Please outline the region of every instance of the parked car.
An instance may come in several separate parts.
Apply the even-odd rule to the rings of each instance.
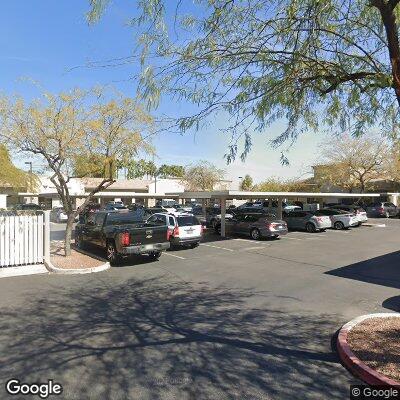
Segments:
[[[88,203],[83,209],[77,208],[81,211],[79,211],[81,214],[92,213],[100,210],[101,209],[101,205],[98,203]]]
[[[145,214],[148,214],[149,216],[157,213],[166,213],[168,212],[167,209],[166,209],[162,207],[146,207],[145,209],[144,207]]]
[[[211,207],[207,209],[206,210],[206,225],[215,228],[216,224],[220,222],[221,220],[221,209],[216,207]],[[225,214],[225,220],[229,220],[233,218],[232,210],[229,210],[229,213],[227,210]]]
[[[189,205],[184,206],[180,204],[176,204],[172,207],[177,211],[182,212],[187,212],[191,213],[192,211],[192,206],[187,206]]]
[[[144,221],[138,218],[137,214],[133,212],[101,211],[89,214],[85,221],[77,224],[75,230],[75,241],[77,246],[81,248],[88,243],[99,247],[105,250],[107,259],[112,263],[117,263],[123,257],[127,257],[131,255],[141,255],[146,254],[153,259],[156,260],[161,256],[162,252],[170,247],[168,235],[168,227],[164,224],[156,223]]]
[[[59,223],[63,222],[67,222],[68,218],[68,217],[63,207],[54,207],[50,212],[50,221],[56,222]],[[79,217],[80,216],[76,216],[74,221],[78,221]]]
[[[42,207],[40,205],[33,203],[28,203],[24,204],[17,204],[11,208],[14,210],[24,210],[41,211],[42,209]]]
[[[262,238],[275,238],[287,234],[287,225],[285,221],[276,218],[275,214],[265,213],[237,213],[232,219],[226,220],[226,234],[239,234],[248,235],[255,240],[259,240]],[[220,233],[221,227],[221,220],[215,226],[215,232]]]
[[[342,210],[338,210],[326,208],[319,210],[319,214],[329,216],[331,220],[332,226],[335,229],[339,230],[346,229],[352,227],[357,226],[359,222],[355,214],[347,212]]]
[[[342,210],[348,212],[354,213],[356,216],[358,220],[358,226],[368,221],[367,212],[362,207],[358,205],[353,205],[337,204],[329,207],[329,208],[337,210]]]
[[[183,213],[179,214],[178,213],[172,214],[157,213],[152,216],[146,221],[156,223],[163,223],[168,226],[169,234],[169,239],[171,247],[184,246],[189,246],[193,248],[198,246],[203,236],[203,227],[197,217],[192,214]]]
[[[327,229],[332,227],[332,223],[330,217],[320,213],[319,210],[315,211],[296,211],[284,212],[283,214],[283,218],[286,222],[289,229],[305,230],[309,232],[323,231]]]
[[[128,206],[127,208],[122,202],[108,202],[104,208],[105,211],[117,211],[128,210]]]
[[[399,214],[399,210],[397,206],[392,203],[388,202],[376,202],[367,207],[366,211],[369,216],[374,217],[386,217],[386,218],[398,216]]]
[[[278,208],[278,201],[274,200],[258,200],[260,201],[256,201],[251,205],[254,207],[261,207],[265,210],[275,212]],[[284,211],[288,211],[299,210],[302,208],[298,206],[290,203],[284,202],[282,202],[282,210]]]

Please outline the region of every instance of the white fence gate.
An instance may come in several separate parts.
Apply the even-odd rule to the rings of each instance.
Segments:
[[[44,214],[32,215],[14,215],[0,214],[0,267],[14,266],[43,263],[44,255],[45,230],[44,227]]]

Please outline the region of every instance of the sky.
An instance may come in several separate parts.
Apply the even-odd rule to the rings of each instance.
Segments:
[[[135,76],[139,71],[136,59],[130,64],[116,67],[86,68],[87,62],[108,60],[132,55],[135,45],[134,29],[126,24],[135,13],[136,0],[114,0],[99,23],[93,26],[87,24],[85,14],[89,8],[89,2],[85,0],[43,0],[37,1],[15,0],[2,3],[2,11],[0,15],[0,92],[10,95],[17,94],[29,99],[40,96],[40,87],[53,93],[78,87],[88,88],[98,85],[112,85],[128,96],[135,96]],[[256,183],[273,176],[285,178],[300,177],[310,171],[310,167],[320,159],[319,146],[324,139],[324,134],[308,133],[299,138],[286,154],[289,158],[290,166],[280,165],[280,155],[282,150],[287,150],[287,145],[279,149],[272,149],[267,143],[283,129],[283,123],[278,123],[261,133],[253,133],[253,148],[245,162],[238,160],[227,166],[223,156],[227,152],[230,136],[218,130],[227,125],[223,114],[210,119],[206,127],[195,133],[164,133],[154,139],[154,143],[157,153],[156,164],[164,163],[186,165],[202,160],[210,161],[226,171],[226,177],[238,183],[240,177],[250,173]],[[182,112],[191,110],[190,106],[184,103],[177,103],[165,97],[155,115],[170,114],[175,110]],[[25,168],[24,159],[20,157],[14,159],[16,164]]]

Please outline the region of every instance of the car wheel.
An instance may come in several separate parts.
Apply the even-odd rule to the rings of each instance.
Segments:
[[[260,240],[261,238],[261,236],[260,231],[256,228],[255,228],[251,230],[250,234],[252,239],[256,240]]]
[[[84,241],[82,239],[81,235],[77,235],[75,238],[75,243],[76,247],[78,247],[80,249],[84,249],[85,245]]]
[[[162,253],[161,251],[156,251],[149,253],[149,257],[153,260],[155,261],[159,259]]]
[[[310,222],[306,224],[306,228],[307,232],[311,233],[315,233],[316,232],[316,228],[314,224]]]
[[[338,221],[334,223],[334,228],[338,230],[343,230],[345,228],[344,224],[340,221]]]
[[[108,261],[112,264],[114,264],[120,261],[120,258],[117,252],[117,250],[115,246],[115,243],[111,241],[110,240],[107,244],[106,251],[106,257]]]
[[[198,247],[200,243],[198,242],[191,244],[190,246],[192,249]]]

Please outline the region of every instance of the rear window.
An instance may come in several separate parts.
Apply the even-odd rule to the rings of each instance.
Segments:
[[[106,225],[121,225],[135,223],[142,222],[143,220],[142,216],[141,216],[137,213],[128,212],[126,213],[119,213],[115,212],[117,213],[110,213],[107,218]]]
[[[200,223],[198,219],[196,217],[192,216],[181,216],[177,217],[177,222],[178,226],[187,226],[200,225]]]

